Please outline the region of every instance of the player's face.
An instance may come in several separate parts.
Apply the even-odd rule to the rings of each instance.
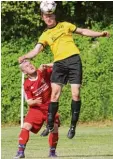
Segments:
[[[56,25],[56,21],[55,16],[54,14],[42,14],[42,18],[44,22],[45,22],[48,27],[52,27],[52,26]]]
[[[25,74],[30,75],[36,72],[36,70],[35,66],[28,61],[24,62],[22,66],[22,70]]]

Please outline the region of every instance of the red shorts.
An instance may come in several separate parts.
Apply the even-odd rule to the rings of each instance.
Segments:
[[[29,110],[26,116],[25,117],[24,122],[30,123],[32,126],[31,132],[36,133],[40,130],[45,120],[47,124],[47,116],[48,112],[43,110],[43,111],[36,109],[29,109]],[[57,113],[55,117],[55,123],[59,124],[57,125],[60,126],[59,114]]]

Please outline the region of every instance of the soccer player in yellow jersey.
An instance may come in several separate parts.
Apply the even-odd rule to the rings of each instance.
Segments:
[[[106,31],[101,32],[93,31],[92,30],[79,28],[72,24],[68,22],[58,22],[57,23],[55,14],[48,14],[42,13],[42,18],[45,23],[47,26],[46,30],[42,33],[36,46],[36,47],[25,55],[19,58],[19,63],[20,63],[25,59],[29,59],[34,57],[48,45],[49,45],[54,56],[54,63],[53,70],[51,78],[51,85],[52,89],[51,102],[49,106],[48,115],[48,124],[50,131],[53,131],[54,127],[54,121],[55,115],[58,109],[58,103],[61,92],[63,85],[67,83],[68,80],[71,86],[72,98],[71,107],[72,115],[70,128],[67,135],[68,138],[73,138],[75,134],[75,130],[76,126],[79,116],[81,106],[80,93],[80,88],[82,81],[82,67],[81,60],[79,54],[80,52],[73,40],[72,34],[74,33],[79,34],[83,36],[96,37],[109,37],[109,33]]]

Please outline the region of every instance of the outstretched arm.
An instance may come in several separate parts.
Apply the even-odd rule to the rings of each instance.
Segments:
[[[43,45],[41,44],[37,44],[34,49],[29,52],[26,54],[20,57],[19,56],[18,62],[21,63],[26,59],[30,59],[34,57],[43,50]]]
[[[91,37],[109,37],[110,35],[107,31],[99,32],[98,32],[88,29],[77,28],[75,32],[75,33],[86,36]]]

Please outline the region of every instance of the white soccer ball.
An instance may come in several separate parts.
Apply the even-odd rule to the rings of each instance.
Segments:
[[[47,14],[51,14],[55,12],[56,8],[56,3],[53,1],[47,1],[43,0],[40,5],[40,9],[42,13]]]

